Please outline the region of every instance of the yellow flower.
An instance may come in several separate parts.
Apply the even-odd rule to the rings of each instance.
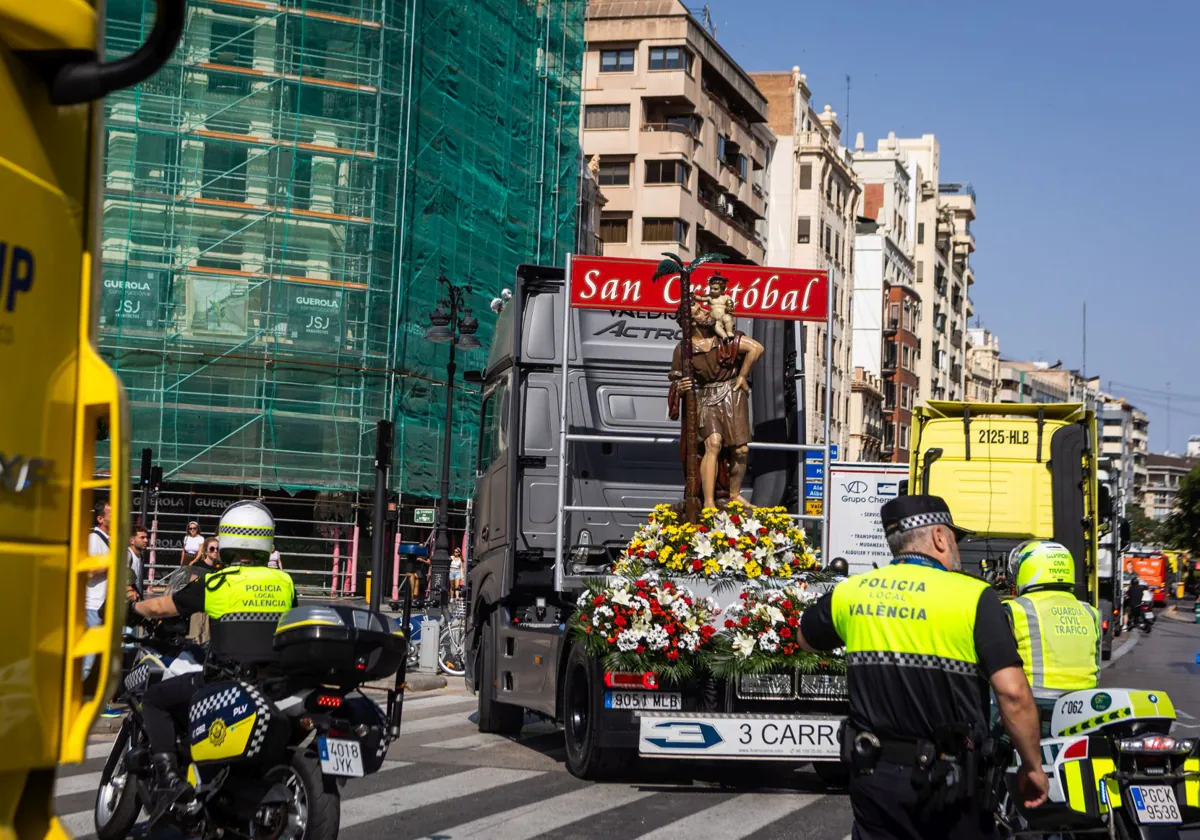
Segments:
[[[753,579],[762,575],[762,568],[754,559],[746,562],[744,569],[747,577]]]

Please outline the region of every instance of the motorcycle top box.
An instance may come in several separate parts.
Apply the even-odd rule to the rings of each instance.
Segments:
[[[286,754],[291,727],[286,719],[252,684],[236,681],[223,681],[202,686],[192,697],[189,710],[189,738],[192,760],[199,764],[210,762],[255,762],[267,764],[277,763]]]
[[[280,654],[282,667],[288,674],[309,674],[340,685],[355,685],[389,676],[398,670],[407,653],[407,639],[402,630],[396,628],[381,615],[366,609],[328,605],[311,605],[292,609],[280,618],[274,636],[274,648]]]

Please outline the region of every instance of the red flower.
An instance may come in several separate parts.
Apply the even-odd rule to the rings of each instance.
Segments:
[[[750,620],[748,616],[743,615],[740,619],[740,623],[743,627],[749,624]]]
[[[654,551],[650,551],[652,552],[649,552],[649,559],[653,560],[657,560],[658,556],[658,552]]]
[[[784,600],[781,604],[782,609],[791,609],[792,605],[791,600]]]
[[[727,629],[731,629],[735,627],[735,622],[730,619],[725,619],[724,625]]]
[[[744,592],[742,592],[739,597],[745,601],[748,597],[748,593]]]
[[[760,535],[765,535],[768,533],[768,529],[765,527],[760,527],[757,533]]]
[[[705,638],[711,637],[716,632],[715,628],[710,625],[705,625],[700,628],[700,635]],[[726,621],[727,626],[732,626],[732,622]]]
[[[594,631],[591,625],[586,625],[585,628],[586,633],[590,634]]]
[[[707,533],[709,530],[706,525],[699,525],[696,530],[700,533]]]
[[[636,649],[636,653],[641,654],[645,652],[645,646],[643,645],[638,645]]]
[[[605,599],[603,595],[597,595],[593,600],[593,604],[597,606],[602,605]]]
[[[685,553],[690,550],[690,546],[686,543],[681,543],[677,549],[677,553]]]
[[[795,645],[791,644],[787,644],[783,646],[783,651],[785,655],[791,655],[795,650]]]
[[[669,635],[674,635],[677,631],[677,626],[673,623],[668,623],[664,628]]]
[[[788,617],[787,620],[788,625],[792,627],[797,627],[799,623],[798,619],[794,617]]]
[[[827,660],[821,659],[818,664],[822,667],[827,667],[829,663],[828,662]]]
[[[617,615],[614,620],[614,624],[619,627],[625,627],[627,623],[626,619],[622,615]]]
[[[679,656],[679,652],[676,650],[671,650],[666,653],[668,659],[672,661],[676,661]]]
[[[787,627],[783,627],[779,629],[779,634],[781,638],[790,638],[792,634],[791,630]]]
[[[752,556],[751,552],[747,550],[743,552],[744,559],[749,560]]]
[[[688,597],[684,597],[683,600],[688,607],[692,607],[693,603],[692,599]]]
[[[694,571],[698,571],[702,570],[703,566],[703,562],[699,559],[693,559],[691,566]]]
[[[616,642],[616,638],[615,636],[611,636],[607,638],[607,642],[610,644],[615,644]]]
[[[642,579],[638,579],[635,583],[635,587],[641,589],[646,589],[647,585],[646,581]]]
[[[731,523],[735,525],[741,525],[741,518],[737,515],[732,515],[730,518]]]
[[[730,547],[736,546],[736,539],[729,538],[731,539],[727,539],[727,545]]]

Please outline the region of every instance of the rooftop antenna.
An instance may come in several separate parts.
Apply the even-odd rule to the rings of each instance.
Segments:
[[[1170,390],[1171,384],[1168,380],[1166,384],[1166,405],[1167,409],[1166,418],[1166,451],[1170,451],[1171,414],[1171,392]]]
[[[716,26],[712,19],[709,5],[705,4],[703,8],[703,19],[704,25],[714,39],[716,39]]]
[[[850,74],[845,74],[846,90],[845,126],[844,137],[850,138],[850,107],[851,85],[851,78]]]

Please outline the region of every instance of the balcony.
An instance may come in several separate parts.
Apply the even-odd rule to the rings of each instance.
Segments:
[[[898,362],[897,354],[893,353],[889,353],[884,358],[882,362],[882,368],[881,372],[884,377],[889,377],[894,376],[897,370]]]
[[[953,235],[952,239],[956,254],[965,251],[968,255],[976,250],[973,234],[968,229],[964,231],[956,231]]]
[[[899,319],[886,318],[883,327],[883,335],[886,337],[890,337],[895,336],[899,328]]]
[[[956,329],[952,331],[950,340],[951,346],[957,349],[962,349],[963,337],[963,333],[962,329]]]
[[[641,130],[642,134],[639,146],[639,152],[645,155],[679,154],[690,160],[695,151],[697,138],[687,126],[669,122],[643,123]]]
[[[961,383],[963,379],[963,370],[961,364],[956,363],[951,365],[950,376],[952,383]]]

